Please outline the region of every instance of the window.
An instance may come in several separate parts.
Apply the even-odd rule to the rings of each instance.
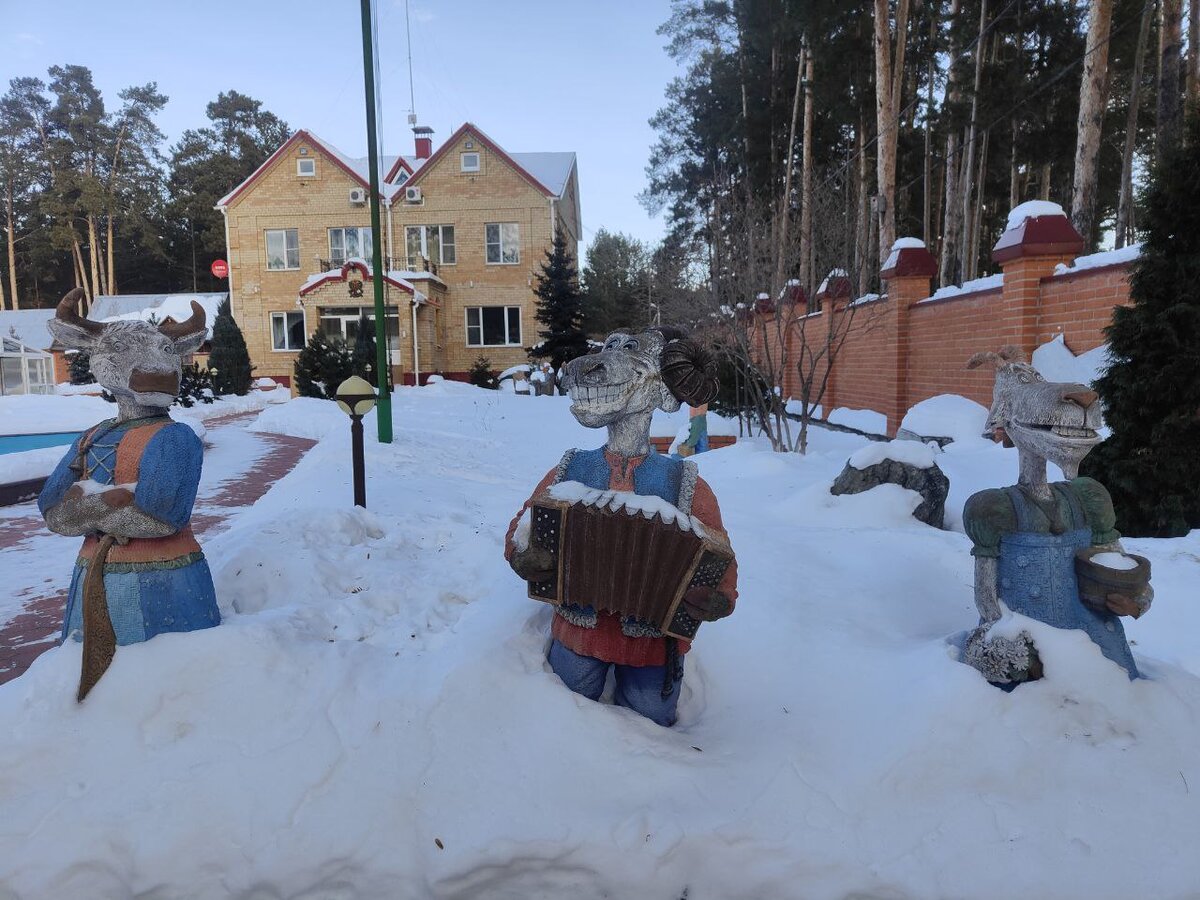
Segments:
[[[443,265],[452,265],[456,263],[455,233],[453,225],[441,225],[421,226],[406,226],[406,254],[409,260],[408,265],[414,268],[421,256]]]
[[[370,259],[372,247],[372,229],[368,227],[345,227],[328,229],[329,238],[330,260],[333,265],[342,265],[349,259],[355,258]]]
[[[306,340],[304,314],[300,311],[292,312],[271,312],[272,349],[276,351],[297,351],[303,349]]]
[[[481,167],[480,162],[480,154],[477,152],[465,152],[461,154],[461,172],[479,172]]]
[[[298,269],[300,265],[298,234],[298,229],[266,230],[267,269],[272,270],[281,270]]]
[[[518,223],[491,223],[485,225],[486,262],[490,264],[517,264],[520,260],[520,248],[519,227]]]
[[[336,307],[321,309],[320,314],[320,331],[328,338],[341,341],[351,346],[357,341],[361,318],[365,315],[373,325],[375,320],[374,309],[370,307]],[[400,351],[399,336],[400,332],[398,313],[394,306],[386,309],[385,324],[389,350],[394,354]]]
[[[315,176],[315,159],[309,158],[301,158],[297,160],[297,175],[301,177],[311,177]]]
[[[466,307],[466,316],[467,346],[521,346],[520,306],[490,306],[488,307]]]

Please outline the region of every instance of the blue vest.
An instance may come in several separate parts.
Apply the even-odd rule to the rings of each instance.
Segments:
[[[665,456],[652,450],[634,472],[634,493],[645,496],[657,496],[669,503],[678,506],[684,468],[683,460]],[[603,448],[592,450],[578,450],[573,453],[561,480],[579,482],[593,489],[609,490],[610,470]]]
[[[1077,497],[1067,484],[1057,483],[1050,487],[1068,502],[1072,520],[1063,534],[1055,535],[1035,532],[1032,522],[1032,503],[1018,487],[1007,488],[1017,519],[1017,532],[1001,537],[998,567],[999,595],[1009,609],[1054,627],[1083,630],[1108,658],[1124,668],[1131,679],[1139,677],[1120,619],[1115,614],[1095,611],[1081,602],[1075,569],[1075,551],[1092,546],[1092,531]]]

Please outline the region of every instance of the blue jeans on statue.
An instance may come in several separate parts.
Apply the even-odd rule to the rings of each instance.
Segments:
[[[633,710],[662,726],[669,727],[675,722],[682,677],[677,678],[669,695],[665,699],[662,695],[665,666],[637,666],[615,665],[615,685],[614,704]],[[571,690],[593,700],[598,700],[602,694],[609,667],[614,665],[603,660],[578,654],[565,647],[557,640],[553,640],[547,658],[553,670]],[[682,670],[683,659],[681,655],[679,662]]]

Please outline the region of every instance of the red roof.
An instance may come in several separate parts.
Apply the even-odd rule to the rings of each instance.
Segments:
[[[334,281],[345,281],[350,271],[355,270],[361,273],[364,279],[370,281],[372,277],[369,267],[363,262],[356,260],[351,260],[338,269],[332,270],[323,274],[320,278],[305,284],[298,293],[302,297],[322,286]],[[393,278],[385,274],[383,279],[385,283],[404,291],[415,295],[415,288],[410,283]]]

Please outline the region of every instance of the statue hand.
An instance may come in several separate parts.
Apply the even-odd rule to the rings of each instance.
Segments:
[[[125,507],[133,503],[134,495],[128,488],[119,487],[109,489],[101,493],[101,498],[106,506],[112,509],[117,509]]]
[[[63,501],[77,501],[81,499],[86,495],[81,485],[77,483],[70,486],[63,496]]]
[[[1130,596],[1120,593],[1108,593],[1106,597],[1106,606],[1108,611],[1120,616],[1129,616],[1136,619],[1145,611],[1145,607]]]
[[[700,621],[711,622],[729,615],[732,610],[732,605],[728,597],[718,590],[705,587],[690,588],[683,597],[683,603],[685,610],[691,617]]]
[[[509,562],[514,572],[525,581],[534,583],[547,581],[553,577],[557,570],[557,566],[553,556],[546,548],[532,546],[524,550],[514,550]]]

